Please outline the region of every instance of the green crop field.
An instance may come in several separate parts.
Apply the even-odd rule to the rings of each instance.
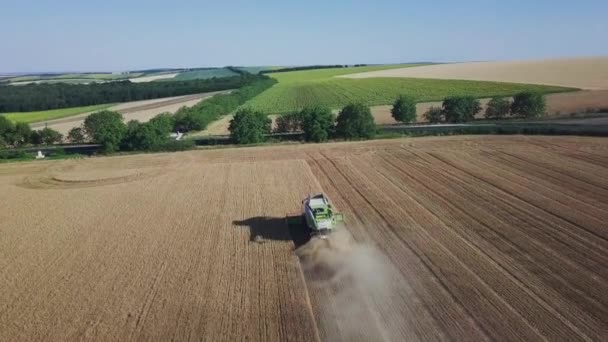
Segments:
[[[413,96],[418,102],[438,101],[448,96],[459,95],[468,95],[478,97],[509,96],[521,91],[532,90],[546,93],[570,91],[575,89],[550,86],[474,81],[401,78],[380,78],[352,79],[335,77],[342,75],[370,71],[397,68],[420,66],[409,63],[409,65],[389,65],[328,69],[309,70],[268,74],[279,81],[276,85],[251,100],[244,105],[271,114],[288,112],[300,109],[308,105],[324,105],[334,109],[339,108],[351,102],[357,102],[369,105],[383,105],[392,104],[396,97],[403,93]]]
[[[90,112],[102,110],[112,106],[114,104],[105,104],[101,105],[97,105],[80,107],[76,107],[52,110],[32,112],[24,112],[1,114],[13,122],[20,122],[31,123],[55,119],[67,117]]]
[[[200,70],[184,72],[179,74],[171,80],[177,80],[182,81],[186,80],[203,79],[209,79],[215,77],[219,78],[224,77],[237,76],[238,74],[230,70],[225,68],[220,69]]]

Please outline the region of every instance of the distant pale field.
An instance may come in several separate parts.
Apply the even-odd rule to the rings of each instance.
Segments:
[[[585,89],[608,89],[608,57],[594,57],[592,58],[579,58],[525,61],[491,62],[479,62],[432,65],[416,67],[374,71],[344,75],[342,78],[357,79],[387,77],[402,78],[421,78],[507,82],[514,83],[539,84],[580,88]]]
[[[133,78],[130,78],[129,81],[136,83],[149,82],[161,79],[168,79],[173,78],[178,75],[178,73],[174,73],[172,74],[165,74],[149,76]]]

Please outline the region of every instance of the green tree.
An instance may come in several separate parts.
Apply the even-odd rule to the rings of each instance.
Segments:
[[[481,106],[480,101],[470,96],[454,96],[444,99],[443,104],[443,113],[446,121],[453,123],[472,121],[477,113],[481,112]]]
[[[329,108],[325,107],[309,107],[304,109],[298,114],[302,121],[302,128],[305,134],[305,139],[308,141],[320,142],[328,140],[335,125],[335,117]]]
[[[276,126],[275,132],[280,133],[284,133],[300,131],[302,128],[302,121],[301,112],[294,112],[290,113],[284,113],[277,117],[275,122]]]
[[[62,141],[63,135],[57,131],[47,127],[46,127],[39,131],[40,138],[42,142],[43,143],[47,145],[51,145]]]
[[[137,121],[133,120],[128,123],[125,135],[121,144],[122,148],[130,150],[160,150],[168,143],[168,137],[174,126],[174,120],[171,114],[164,114],[160,114],[153,118],[148,123],[140,123]]]
[[[165,138],[172,132],[174,125],[174,120],[173,116],[169,113],[161,113],[152,118],[147,124],[160,136],[164,136]]]
[[[15,125],[14,133],[13,131],[13,137],[12,141],[15,146],[22,146],[30,143],[30,139],[32,131],[30,127],[27,123],[19,122]]]
[[[237,111],[230,122],[229,129],[232,140],[239,144],[249,144],[263,142],[265,139],[265,134],[270,133],[272,121],[264,113],[247,108],[244,108]]]
[[[0,115],[0,136],[3,140],[5,145],[6,144],[11,144],[12,138],[15,128],[14,124],[4,116]]]
[[[121,142],[120,148],[124,150],[129,150],[131,151],[140,149],[140,136],[142,129],[142,123],[136,120],[130,120],[127,124],[125,133],[123,138]]]
[[[206,125],[206,121],[204,115],[197,115],[195,109],[187,107],[181,107],[174,115],[175,124],[174,129],[177,131],[185,132],[190,131],[194,131],[203,130]]]
[[[40,131],[34,130],[33,130],[30,135],[29,142],[30,140],[31,144],[37,145],[41,145],[43,142],[42,137],[40,133]]]
[[[512,102],[511,110],[514,115],[519,115],[526,118],[533,117],[538,117],[544,115],[546,110],[546,102],[543,94],[536,92],[522,92],[515,95],[513,103]]]
[[[424,115],[425,119],[430,123],[439,123],[444,120],[443,119],[443,110],[440,108],[436,107],[432,107],[428,109],[428,110]]]
[[[397,121],[407,123],[415,122],[417,117],[416,114],[416,103],[412,97],[405,95],[401,95],[395,101],[391,110],[392,117]]]
[[[86,133],[91,140],[101,145],[102,152],[109,153],[113,152],[119,149],[120,144],[126,132],[126,126],[123,121],[123,117],[120,113],[111,111],[101,111],[90,115],[85,119],[84,126]]]
[[[369,107],[361,104],[349,104],[342,109],[339,114],[337,119],[336,132],[337,136],[347,139],[368,139],[374,137],[376,130],[376,126]]]
[[[76,144],[80,144],[84,143],[86,139],[85,134],[85,133],[82,127],[73,127],[68,133],[67,139],[71,142]]]
[[[485,117],[489,119],[500,119],[505,117],[510,114],[511,104],[509,98],[499,97],[493,97],[488,103],[485,113]]]

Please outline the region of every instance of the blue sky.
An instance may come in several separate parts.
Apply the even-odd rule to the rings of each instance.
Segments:
[[[495,60],[608,55],[608,1],[517,0],[507,1],[322,1],[318,0],[298,1],[198,1],[112,0],[96,1],[0,0],[0,72],[62,71],[112,71],[147,68],[240,65],[278,65],[388,63],[415,61],[450,61]]]

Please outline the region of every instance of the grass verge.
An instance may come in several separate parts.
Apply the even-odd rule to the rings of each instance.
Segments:
[[[3,115],[13,122],[20,122],[31,123],[67,117],[85,113],[99,111],[113,106],[113,104],[103,104],[101,105],[85,106],[42,111],[9,113]]]

